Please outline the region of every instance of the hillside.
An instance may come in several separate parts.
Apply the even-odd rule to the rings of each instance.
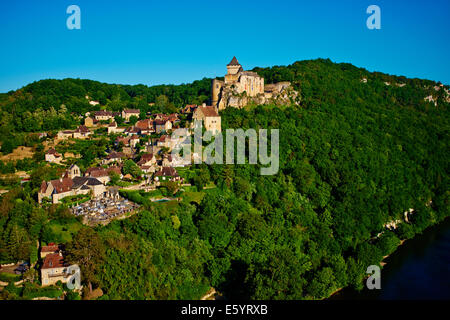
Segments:
[[[392,253],[403,239],[407,239],[450,216],[449,167],[450,154],[448,147],[450,128],[448,87],[431,81],[372,73],[348,64],[335,64],[328,60],[299,61],[289,66],[253,69],[265,78],[266,82],[291,81],[302,97],[301,106],[252,106],[242,109],[229,108],[222,112],[222,128],[280,128],[280,172],[273,176],[260,176],[259,165],[200,165],[193,168],[204,184],[213,183],[217,188],[205,191],[199,201],[184,201],[168,206],[145,203],[142,212],[130,218],[86,231],[73,240],[92,239],[103,253],[95,266],[95,275],[90,274],[90,280],[112,299],[198,299],[212,287],[227,297],[261,299],[320,299],[345,286],[362,287],[367,266],[380,263],[385,255]],[[23,127],[35,112],[52,112],[49,106],[64,103],[67,109],[60,110],[59,118],[75,122],[70,112],[81,113],[91,109],[88,104],[78,111],[77,104],[87,95],[95,100],[104,98],[98,91],[105,93],[105,104],[114,111],[143,99],[148,107],[164,108],[179,107],[209,93],[208,78],[191,85],[154,87],[109,85],[83,80],[40,81],[1,98],[2,140],[20,134]],[[19,241],[40,238],[57,242],[45,222],[49,216],[64,221],[64,210],[45,213],[36,209],[32,188],[27,185],[2,197],[0,220],[0,259],[11,256]],[[396,229],[389,230],[384,225],[395,220],[401,221]],[[39,173],[37,169],[32,175],[32,184],[39,186]],[[430,94],[437,103],[424,101]],[[404,221],[404,212],[411,210],[412,214]],[[163,93],[168,99],[163,104],[159,98]],[[67,125],[63,120],[53,128]]]

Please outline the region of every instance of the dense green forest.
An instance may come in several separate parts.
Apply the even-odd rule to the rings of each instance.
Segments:
[[[68,242],[69,258],[76,263],[86,253],[83,248],[92,248],[92,264],[81,265],[85,283],[102,288],[106,299],[198,299],[212,286],[226,297],[260,299],[318,299],[328,297],[333,291],[346,286],[362,287],[367,266],[379,263],[385,255],[392,253],[403,239],[407,239],[449,216],[449,104],[443,87],[435,89],[439,84],[432,81],[392,76],[380,73],[372,73],[348,64],[335,64],[327,59],[297,62],[289,66],[253,70],[265,77],[266,82],[290,81],[301,94],[301,106],[251,106],[240,110],[231,108],[222,112],[222,128],[272,128],[280,130],[280,171],[274,176],[260,176],[259,165],[196,165],[195,185],[201,186],[212,181],[217,187],[207,191],[201,201],[183,201],[169,206],[144,202],[142,212],[128,219],[114,222],[105,227],[81,228]],[[38,209],[33,196],[41,178],[53,176],[56,172],[38,167],[33,170],[31,183],[3,195],[0,211],[0,261],[31,257],[34,240],[60,241],[48,225],[52,221],[75,223],[63,208]],[[175,105],[194,101],[180,93],[192,87],[181,85],[179,95],[143,87],[141,92],[133,86],[121,86],[116,89],[129,95],[132,87],[136,96],[155,90],[154,96],[147,95],[147,103],[162,93]],[[403,212],[415,208],[409,222],[402,222],[395,231],[388,231],[383,225],[390,221],[403,218]],[[55,93],[67,106],[67,114],[74,111],[59,88]],[[28,91],[36,92],[39,82],[21,90],[20,97]],[[92,84],[95,89],[79,90],[78,98],[99,90]],[[436,98],[437,105],[423,100],[431,94]],[[12,99],[15,93],[9,93],[5,99]],[[45,97],[47,89],[42,89],[41,97]],[[81,83],[86,80],[67,80]]]

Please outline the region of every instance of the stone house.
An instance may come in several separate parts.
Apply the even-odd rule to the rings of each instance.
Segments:
[[[57,135],[57,138],[63,140],[65,140],[73,137],[73,135],[74,131],[70,130],[62,130],[64,131],[59,131]]]
[[[194,112],[193,116],[193,120],[202,121],[204,126],[207,131],[211,131],[214,134],[221,132],[221,118],[217,111],[215,107],[209,106],[205,106],[205,105],[197,108]]]
[[[40,255],[41,259],[44,259],[47,255],[52,254],[58,253],[62,250],[62,246],[54,243],[50,243],[46,246],[42,246],[40,251]]]
[[[91,168],[87,169],[85,173],[85,177],[90,177],[95,178],[105,185],[110,182],[110,174],[113,172],[117,174],[122,178],[123,176],[119,167],[114,166],[106,169],[99,167]]]
[[[140,134],[145,135],[151,134],[151,133],[155,132],[154,122],[150,119],[143,119],[145,120],[140,120],[136,123],[135,127],[136,127],[140,130]]]
[[[55,149],[51,148],[45,154],[45,161],[52,163],[55,163],[60,164],[63,159],[62,155],[58,153]]]
[[[129,135],[127,136],[137,135],[141,134],[141,132],[139,128],[135,126],[127,128],[124,132],[124,134]]]
[[[174,182],[182,181],[182,179],[177,172],[175,168],[171,167],[163,167],[155,173],[154,177],[155,183],[160,184],[161,182],[176,181]]]
[[[90,130],[85,126],[84,125],[80,125],[74,132],[73,134],[73,138],[79,139],[83,139],[88,138],[91,134]]]
[[[120,133],[124,132],[126,128],[120,127],[118,127],[116,122],[114,121],[108,125],[108,134],[113,134]]]
[[[102,121],[113,120],[115,116],[120,116],[120,114],[119,112],[115,112],[103,110],[99,111],[95,111],[94,114],[94,118],[98,121]]]
[[[122,152],[112,152],[106,156],[102,161],[102,164],[109,164],[115,162],[121,163],[124,158],[126,158],[126,155]]]
[[[41,270],[41,280],[42,286],[46,286],[55,285],[59,281],[66,284],[69,280],[71,275],[68,270],[69,270],[70,266],[69,264],[65,262],[62,251],[57,252],[59,253],[52,253],[45,256]]]
[[[124,109],[121,114],[122,118],[126,121],[129,121],[132,116],[136,116],[138,119],[140,115],[140,110],[138,109]]]
[[[156,119],[155,121],[154,119],[154,124],[156,133],[158,133],[158,134],[164,131],[166,131],[166,132],[172,129],[172,122],[169,120],[160,119]]]

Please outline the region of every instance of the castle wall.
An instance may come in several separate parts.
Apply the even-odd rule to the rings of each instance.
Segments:
[[[224,82],[220,80],[214,79],[212,81],[212,106],[217,106],[222,88],[224,84]]]

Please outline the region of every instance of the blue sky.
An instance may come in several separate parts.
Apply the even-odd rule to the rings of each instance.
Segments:
[[[450,84],[450,0],[420,1],[393,1],[366,0],[318,1],[283,0],[171,1],[135,0],[119,1],[101,0],[16,0],[0,2],[0,92],[14,90],[36,80],[52,78],[86,78],[110,83],[133,84],[141,83],[149,85],[168,83],[180,84],[207,77],[222,76],[226,71],[225,66],[235,55],[246,70],[258,66],[288,65],[298,60],[328,58],[336,62],[348,62],[372,71],[430,79]],[[368,30],[366,8],[374,3],[381,8],[381,30]],[[74,4],[81,8],[81,30],[67,30],[67,7]]]

